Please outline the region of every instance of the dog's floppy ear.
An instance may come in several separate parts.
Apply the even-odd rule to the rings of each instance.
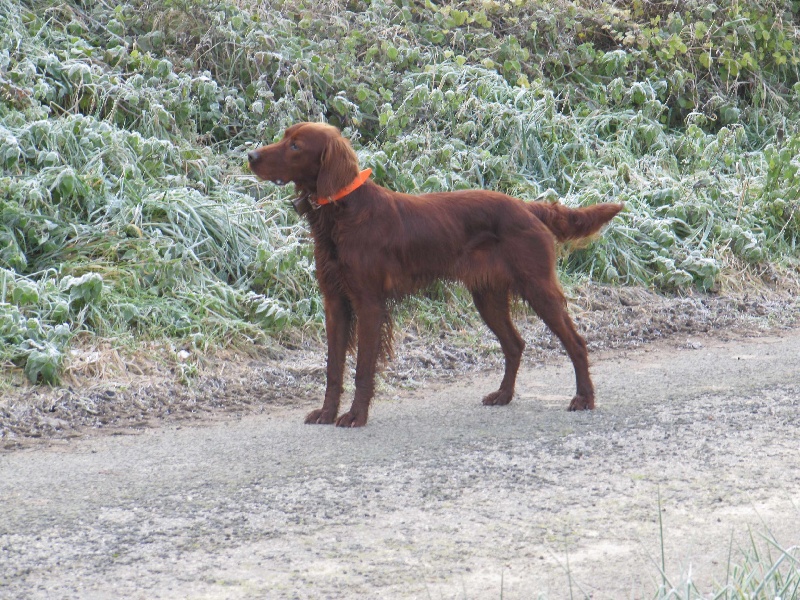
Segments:
[[[318,198],[324,198],[335,194],[353,181],[357,176],[359,172],[357,157],[348,140],[340,135],[330,136],[320,157],[320,168],[317,180],[317,194]]]

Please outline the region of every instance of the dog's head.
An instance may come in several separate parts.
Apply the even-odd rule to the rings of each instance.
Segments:
[[[338,128],[322,123],[298,123],[285,130],[282,140],[249,152],[247,156],[250,170],[260,178],[282,185],[293,182],[299,194],[307,193],[319,197],[324,197],[334,194],[352,181],[359,173],[357,158],[347,139],[343,138]]]

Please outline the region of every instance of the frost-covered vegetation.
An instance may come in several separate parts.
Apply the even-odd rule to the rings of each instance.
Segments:
[[[31,381],[56,381],[66,348],[77,334],[128,340],[170,337],[197,346],[245,340],[323,321],[306,228],[286,206],[288,192],[257,181],[244,168],[244,153],[255,145],[275,140],[287,125],[300,120],[325,120],[342,128],[380,184],[410,192],[475,187],[499,189],[527,199],[558,198],[571,206],[618,199],[629,207],[600,241],[565,258],[564,270],[605,282],[648,285],[667,290],[714,289],[741,272],[768,264],[794,269],[800,240],[800,3],[778,0],[735,2],[620,0],[317,1],[165,0],[0,0],[0,357],[24,368]]]

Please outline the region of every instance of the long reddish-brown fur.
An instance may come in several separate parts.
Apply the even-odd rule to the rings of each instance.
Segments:
[[[308,414],[306,423],[335,423],[340,426],[365,426],[374,389],[374,378],[386,331],[390,328],[390,302],[420,290],[437,280],[459,281],[470,291],[480,315],[499,340],[505,357],[505,374],[498,390],[482,399],[485,405],[505,405],[511,401],[524,344],[510,317],[511,298],[522,297],[561,341],[574,365],[577,389],[568,410],[594,409],[594,390],[590,375],[585,341],[577,332],[567,312],[565,298],[557,279],[555,242],[591,237],[624,207],[620,204],[599,204],[576,210],[552,203],[527,203],[498,192],[478,190],[410,195],[389,190],[368,181],[344,198],[307,213],[315,246],[317,277],[324,298],[328,349],[326,393],[322,407]],[[357,158],[350,145],[335,127],[318,123],[299,123],[287,129],[282,140],[248,153],[249,167],[260,178],[282,184],[293,182],[298,193],[317,198],[329,197],[352,182],[360,172]],[[339,416],[346,353],[355,333],[357,343],[355,394],[350,410]]]

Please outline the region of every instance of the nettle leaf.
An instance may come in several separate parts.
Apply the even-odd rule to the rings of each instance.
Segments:
[[[53,345],[48,343],[41,349],[32,349],[28,355],[24,368],[25,374],[30,382],[35,384],[40,382],[45,384],[52,385],[58,383],[58,377],[63,356],[61,352]]]
[[[117,308],[119,314],[126,323],[132,323],[133,321],[141,316],[141,314],[137,306],[131,303],[120,303]]]
[[[51,305],[50,312],[50,319],[57,323],[66,323],[69,318],[69,305],[66,301],[58,300]]]
[[[93,273],[88,273],[80,277],[76,278],[68,276],[62,280],[62,286],[64,290],[69,292],[70,304],[80,307],[93,304],[99,300],[102,294],[103,288],[103,279],[99,274]]]
[[[624,72],[629,62],[630,57],[626,51],[621,49],[608,52],[600,58],[600,63],[602,66],[606,75],[611,76]]]
[[[11,293],[12,301],[16,306],[36,305],[39,301],[39,295],[38,288],[33,283],[23,280],[15,282],[15,286]]]
[[[73,170],[67,167],[62,173],[57,182],[57,187],[63,196],[68,196],[73,193],[75,186],[75,174]]]
[[[455,26],[459,27],[465,24],[469,15],[468,11],[452,10],[450,12],[450,17],[452,21]]]
[[[291,312],[282,306],[281,304],[270,298],[263,297],[261,302],[255,308],[255,314],[265,325],[280,329],[286,326],[289,322],[291,318]]]
[[[391,61],[395,61],[398,59],[399,53],[398,49],[394,46],[390,44],[387,44],[386,49],[386,55]]]

